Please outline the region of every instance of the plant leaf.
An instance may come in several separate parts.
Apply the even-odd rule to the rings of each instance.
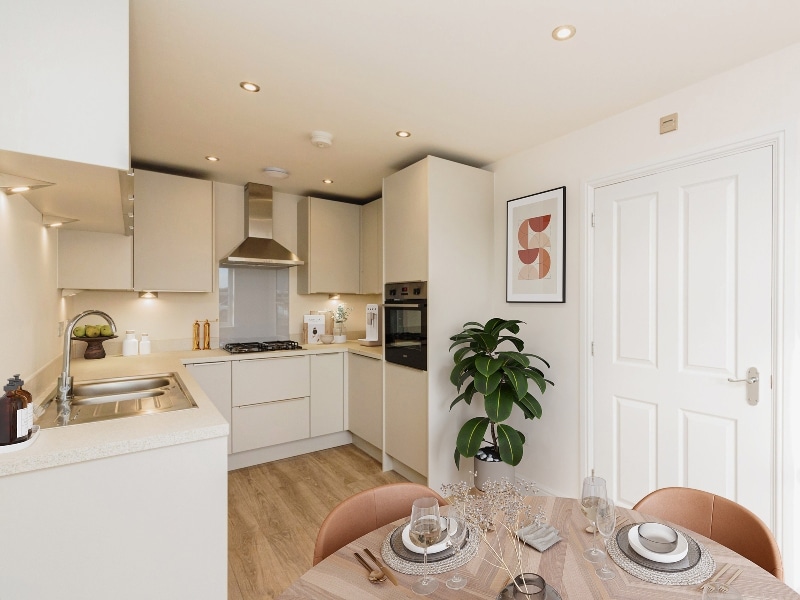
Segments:
[[[527,354],[527,356],[532,356],[530,357],[536,358],[546,365],[549,368],[551,368],[549,363],[543,358],[537,355],[533,354]]]
[[[501,459],[506,463],[515,466],[521,461],[523,452],[523,441],[520,432],[508,425],[504,424],[497,424],[497,437],[500,455]]]
[[[480,448],[487,428],[490,422],[489,418],[485,417],[476,417],[467,421],[462,427],[458,434],[456,448],[461,455],[468,457],[474,456]]]
[[[480,373],[488,377],[502,367],[505,361],[499,358],[494,358],[490,356],[478,356],[475,360],[475,367]]]
[[[470,350],[471,349],[467,347],[465,348],[461,348],[455,352],[454,357],[453,356],[454,363],[457,363],[461,361]]]
[[[504,357],[510,361],[515,362],[524,367],[530,367],[530,361],[525,354],[519,352],[509,351],[498,351],[498,357]]]
[[[524,342],[518,338],[513,336],[503,336],[499,338],[498,343],[505,341],[510,341],[517,349],[520,353],[524,348]]]
[[[502,372],[495,372],[488,376],[484,375],[478,371],[474,375],[475,388],[477,392],[485,396],[495,391],[498,387],[502,379]]]
[[[542,408],[537,399],[530,394],[527,394],[522,398],[515,399],[517,404],[526,414],[526,418],[541,418],[542,414]],[[531,413],[529,417],[527,413]]]
[[[502,369],[506,379],[513,389],[517,398],[523,398],[528,392],[528,380],[526,377],[525,371],[506,366]]]
[[[454,454],[454,458],[455,464],[458,470],[460,467],[460,462],[461,454],[458,449],[459,448],[456,448]]]
[[[500,384],[494,392],[485,396],[484,407],[487,415],[495,424],[504,421],[509,418],[513,410],[515,395],[512,388],[506,384]]]

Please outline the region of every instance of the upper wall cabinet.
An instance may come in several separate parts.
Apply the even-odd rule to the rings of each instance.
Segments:
[[[116,234],[60,229],[58,233],[58,287],[64,289],[129,290],[133,289],[132,261],[133,237]]]
[[[298,267],[297,289],[300,294],[323,293],[343,293],[360,294],[360,207],[356,205],[308,197],[298,203],[298,254],[305,264]]]
[[[126,170],[129,166],[129,1],[77,0],[73,2],[4,2],[2,11],[3,34],[0,39],[0,79],[14,84],[5,85],[0,98],[0,149],[10,151]],[[36,177],[22,172],[13,172],[17,175]]]
[[[146,171],[136,169],[134,180],[134,290],[163,291],[210,292],[213,288],[213,211],[212,182]]]
[[[382,199],[378,199],[365,205],[361,206],[361,238],[360,242],[361,246],[360,293],[365,294],[383,294],[383,252]]]

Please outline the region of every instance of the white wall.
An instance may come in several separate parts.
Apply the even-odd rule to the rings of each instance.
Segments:
[[[583,319],[586,215],[586,184],[592,180],[783,130],[786,140],[782,196],[786,206],[780,236],[783,259],[780,276],[785,285],[781,301],[784,315],[783,376],[777,383],[785,398],[783,483],[784,488],[783,533],[784,563],[795,586],[800,582],[800,572],[790,566],[797,564],[795,548],[800,549],[800,522],[793,516],[799,513],[800,447],[792,442],[791,431],[800,431],[800,410],[793,401],[800,394],[798,320],[800,296],[798,248],[794,233],[800,230],[800,202],[798,198],[798,125],[800,121],[800,44],[780,52],[763,58],[499,162],[490,167],[495,173],[495,252],[493,292],[496,314],[528,321],[522,332],[528,350],[542,355],[554,365],[550,373],[557,386],[544,395],[542,421],[527,438],[524,462],[517,468],[520,476],[532,478],[557,495],[577,496],[582,476],[591,465],[582,464],[581,400],[581,324]],[[563,185],[567,185],[567,267],[565,304],[505,304],[506,201]],[[658,132],[658,117],[675,112],[679,114],[679,130],[662,136]]]
[[[7,1],[0,4],[0,21],[3,25],[3,34],[0,38],[0,80],[7,82],[0,98],[0,148],[12,151],[122,169],[129,168],[129,84],[128,80],[129,30],[128,0],[34,0],[26,2]]]
[[[6,378],[18,372],[26,381],[61,354],[61,340],[58,336],[58,322],[64,319],[64,305],[56,287],[57,238],[55,230],[45,229],[41,223],[41,214],[20,194],[7,196],[0,191],[0,272],[3,281],[0,296],[0,329],[4,340],[0,347],[0,380],[4,383]]]

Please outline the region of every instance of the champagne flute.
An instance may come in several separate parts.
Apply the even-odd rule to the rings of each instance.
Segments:
[[[419,595],[429,595],[438,588],[438,580],[428,577],[427,558],[428,547],[439,542],[441,534],[441,526],[438,501],[434,497],[419,498],[413,502],[409,530],[409,537],[414,544],[423,548],[423,577],[412,585],[412,590]]]
[[[597,530],[606,541],[613,535],[616,524],[616,514],[614,502],[611,498],[606,498],[605,500],[601,500],[597,507],[595,521]],[[596,569],[596,573],[601,580],[609,580],[615,578],[616,573],[607,566],[607,556],[604,554],[602,562],[602,566]]]
[[[447,519],[449,544],[454,548],[454,556],[458,557],[465,539],[467,531],[467,524],[462,515],[460,514],[455,506],[450,506]],[[447,587],[451,589],[461,589],[467,584],[467,578],[463,576],[462,577],[457,569],[450,578],[445,582]]]
[[[587,561],[595,563],[600,562],[606,553],[596,547],[596,517],[597,507],[601,501],[607,499],[605,479],[594,476],[594,471],[592,471],[592,475],[583,479],[583,483],[580,507],[584,515],[589,519],[593,526],[594,530],[592,542],[592,547],[584,552],[583,556]]]

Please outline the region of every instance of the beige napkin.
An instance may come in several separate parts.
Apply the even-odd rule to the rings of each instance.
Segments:
[[[517,536],[524,542],[539,551],[543,552],[563,539],[558,536],[558,532],[554,527],[547,525],[537,525],[533,524],[522,528],[517,532]]]

